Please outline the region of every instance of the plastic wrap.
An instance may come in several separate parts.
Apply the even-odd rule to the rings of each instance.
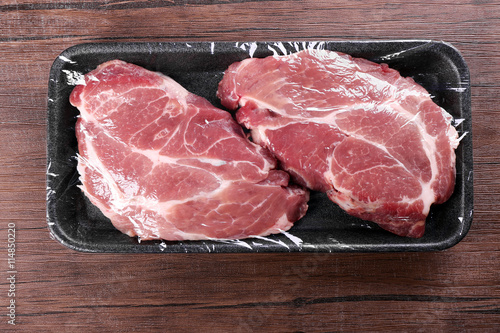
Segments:
[[[471,224],[473,208],[472,173],[472,147],[469,72],[464,60],[454,48],[446,43],[430,41],[360,41],[356,42],[255,42],[83,44],[67,49],[55,61],[50,72],[48,104],[47,215],[50,233],[63,244],[76,250],[91,252],[298,252],[422,251],[445,249],[458,243],[466,234]],[[123,234],[114,228],[98,209],[91,204],[78,187],[79,177],[77,170],[77,147],[75,128],[78,110],[70,105],[69,96],[75,85],[82,81],[82,76],[108,60],[119,59],[139,65],[147,69],[161,72],[171,77],[192,93],[206,98],[215,106],[222,108],[215,94],[224,71],[231,64],[249,57],[290,54],[306,48],[314,48],[334,50],[373,61],[386,63],[404,76],[411,77],[431,94],[434,101],[454,117],[453,123],[460,135],[456,164],[457,174],[455,190],[451,198],[443,204],[433,206],[427,219],[426,234],[420,239],[399,237],[382,230],[374,224],[349,216],[322,193],[312,191],[308,213],[287,232],[277,235],[232,241],[141,241]]]

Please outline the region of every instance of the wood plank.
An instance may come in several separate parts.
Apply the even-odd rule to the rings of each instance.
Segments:
[[[25,331],[49,332],[126,331],[282,332],[323,331],[392,331],[497,332],[500,321],[500,207],[499,109],[496,102],[500,83],[500,2],[471,0],[438,2],[418,0],[400,2],[307,0],[303,1],[210,1],[188,0],[155,1],[7,0],[0,4],[0,210],[0,305],[0,331],[13,328],[7,324],[8,282],[7,244],[9,224],[16,225],[16,328]],[[474,222],[463,241],[451,249],[434,253],[240,254],[89,254],[72,251],[51,238],[46,223],[46,124],[48,72],[53,61],[66,47],[87,42],[168,41],[333,40],[430,39],[448,41],[459,49],[468,63],[471,72],[474,157]]]

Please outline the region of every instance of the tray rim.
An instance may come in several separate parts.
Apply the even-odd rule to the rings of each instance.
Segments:
[[[343,247],[332,246],[323,250],[304,248],[286,251],[282,249],[270,248],[255,250],[247,249],[243,246],[223,246],[224,250],[220,251],[197,251],[162,249],[161,243],[165,244],[165,241],[152,241],[156,244],[134,244],[128,245],[116,244],[114,248],[104,247],[100,243],[98,247],[90,248],[84,244],[66,235],[57,223],[51,221],[51,214],[52,210],[49,195],[51,180],[49,171],[51,163],[51,150],[49,143],[52,136],[51,130],[54,125],[51,119],[52,114],[49,101],[47,107],[47,174],[46,178],[47,190],[46,210],[48,227],[52,237],[68,248],[81,252],[98,253],[237,253],[303,252],[406,252],[439,251],[453,247],[465,237],[470,229],[472,222],[474,206],[473,186],[462,185],[471,201],[469,205],[471,215],[464,218],[462,231],[443,241],[431,243],[392,246],[374,244],[370,244],[370,250],[358,245]],[[279,41],[162,41],[148,42],[144,41],[124,42],[92,42],[73,45],[62,51],[55,59],[50,69],[49,78],[48,101],[56,84],[53,76],[62,69],[66,62],[63,58],[69,59],[75,55],[83,53],[85,49],[91,46],[100,48],[103,53],[108,49],[117,52],[123,51],[132,52],[124,48],[132,46],[140,48],[146,45],[158,47],[163,46],[188,44],[200,47],[216,44],[236,45],[240,43],[308,43],[314,42],[360,44],[382,44],[415,43],[417,48],[428,43],[443,48],[455,56],[454,63],[461,77],[466,79],[468,83],[466,93],[461,95],[462,112],[467,111],[470,116],[469,121],[472,117],[471,106],[470,72],[465,60],[458,50],[451,43],[426,39],[421,39],[347,40],[328,40],[315,39],[313,40]],[[468,121],[465,125],[464,132],[467,132],[467,139],[459,144],[467,143],[467,147],[464,146],[463,165],[471,165],[467,181],[473,184],[472,124]],[[192,243],[205,241],[184,241],[179,243]],[[465,153],[466,148],[470,154]]]

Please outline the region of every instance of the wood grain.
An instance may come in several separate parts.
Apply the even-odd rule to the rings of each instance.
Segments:
[[[36,332],[140,331],[203,332],[308,332],[314,331],[497,332],[500,324],[500,167],[499,110],[497,100],[500,87],[500,3],[496,1],[307,1],[122,1],[62,1],[28,0],[24,1],[3,1],[0,5],[0,283],[0,329]],[[461,51],[471,70],[474,156],[474,222],[466,238],[450,250],[432,253],[340,254],[229,254],[143,255],[83,254],[68,249],[50,238],[45,219],[46,113],[48,73],[53,60],[67,47],[86,42],[133,41],[194,41],[314,40],[431,39],[450,42]],[[16,223],[16,327],[7,324],[7,225]]]

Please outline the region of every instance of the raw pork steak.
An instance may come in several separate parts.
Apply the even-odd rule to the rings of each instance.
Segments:
[[[79,152],[78,170],[81,176],[82,189],[88,197],[112,222],[116,228],[130,236],[139,236],[141,240],[157,239],[174,240],[219,239],[234,239],[277,233],[289,229],[293,223],[304,215],[307,208],[308,192],[298,187],[288,187],[289,176],[283,171],[275,170],[276,161],[267,150],[247,140],[241,128],[226,111],[215,108],[206,100],[187,91],[172,79],[161,74],[152,72],[138,66],[115,60],[103,64],[85,76],[85,84],[76,86],[69,101],[80,110],[81,115],[76,124]]]
[[[306,50],[287,56],[277,56],[260,59],[249,59],[230,65],[219,85],[218,95],[223,105],[231,109],[240,108],[236,116],[238,122],[250,129],[254,141],[270,149],[297,182],[314,190],[326,192],[330,199],[352,215],[378,223],[383,228],[401,236],[420,237],[424,234],[426,217],[432,204],[445,202],[453,192],[455,179],[455,149],[459,143],[456,129],[450,124],[451,116],[433,102],[426,91],[411,79],[401,77],[397,71],[369,61],[326,50]]]

